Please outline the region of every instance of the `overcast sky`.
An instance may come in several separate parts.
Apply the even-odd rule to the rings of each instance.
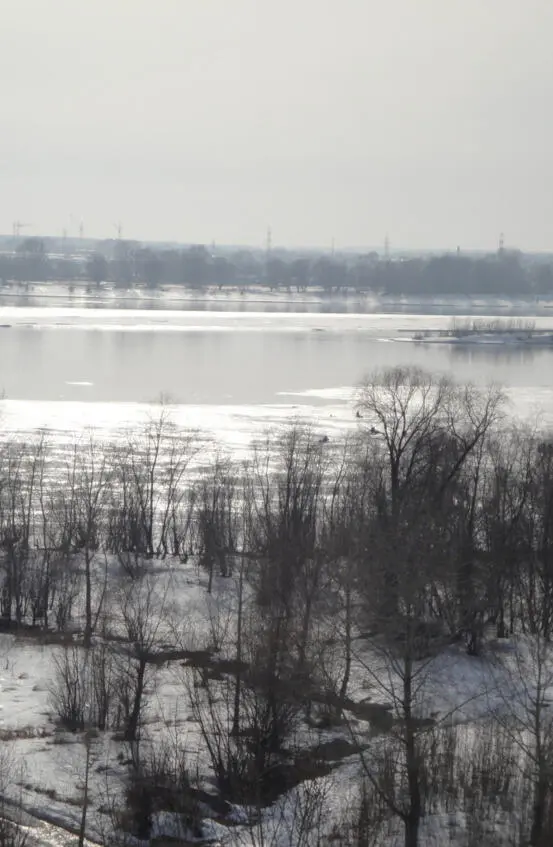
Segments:
[[[253,0],[0,0],[0,231],[9,232],[15,219],[32,224],[25,233],[76,234],[81,218],[87,235],[112,237],[120,219],[125,237],[207,242],[263,244],[269,223],[276,245],[353,245],[380,245],[388,232],[392,246],[494,248],[503,229],[507,244],[525,249],[553,249],[553,0]]]

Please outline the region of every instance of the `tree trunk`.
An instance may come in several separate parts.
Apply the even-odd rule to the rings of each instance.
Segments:
[[[410,813],[405,820],[405,839],[404,841],[405,847],[418,847],[419,842],[418,839],[420,819],[420,814],[416,815]]]
[[[499,612],[499,616],[497,622],[497,627],[496,634],[498,639],[503,639],[507,638],[507,630],[505,621],[504,608],[502,603]]]
[[[140,658],[138,664],[136,677],[134,698],[131,712],[129,716],[125,733],[125,741],[135,741],[137,737],[140,717],[145,674],[146,664],[145,659]]]
[[[91,574],[91,560],[88,547],[85,552],[85,626],[83,642],[85,648],[90,647],[92,635],[92,597]]]
[[[234,701],[233,720],[231,734],[238,735],[240,730],[241,682],[242,642],[243,592],[244,562],[244,557],[242,557],[239,579],[239,589],[237,619],[237,633],[236,656],[237,666],[236,670],[235,683]]]
[[[352,603],[350,578],[348,573],[347,580],[345,603],[345,651],[344,672],[339,694],[341,700],[344,700],[347,695],[351,671],[352,655],[351,644],[352,646]]]
[[[412,674],[413,670],[411,657],[407,656],[404,665],[403,704],[405,724],[405,740],[406,762],[409,802],[409,810],[404,822],[405,830],[405,847],[418,847],[418,836],[420,821],[422,814],[422,807],[420,785],[420,771],[416,745],[416,736],[414,722],[412,714]]]
[[[78,843],[78,847],[83,847],[85,839],[86,829],[86,823],[89,798],[89,779],[90,769],[91,747],[91,741],[89,732],[87,731],[85,735],[86,754],[84,787],[83,796],[83,801],[79,831]]]
[[[531,847],[542,847],[543,844],[542,839],[546,809],[546,805],[548,789],[548,785],[547,778],[542,775],[539,778],[536,787],[533,806],[530,842]]]

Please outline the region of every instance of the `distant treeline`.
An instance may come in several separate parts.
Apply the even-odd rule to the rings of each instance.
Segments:
[[[98,242],[96,250],[85,254],[68,256],[48,252],[45,241],[39,238],[26,238],[21,241],[14,252],[0,254],[0,281],[23,283],[45,281],[85,282],[96,286],[106,281],[122,288],[141,284],[154,289],[164,285],[179,285],[196,288],[265,285],[272,290],[283,289],[300,292],[310,287],[316,287],[327,293],[345,292],[374,293],[393,295],[510,295],[535,297],[553,294],[553,260],[530,258],[517,251],[505,250],[479,257],[461,253],[409,258],[381,257],[377,253],[301,256],[275,251],[268,256],[258,251],[241,250],[221,256],[201,245],[178,249],[174,248],[156,249],[131,241]]]

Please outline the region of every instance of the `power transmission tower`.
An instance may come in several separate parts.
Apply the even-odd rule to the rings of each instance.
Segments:
[[[390,254],[390,242],[389,237],[390,236],[386,235],[384,243],[384,256],[387,262],[389,260]]]
[[[30,226],[30,224],[26,223],[17,220],[12,223],[12,232],[14,237],[20,237],[22,228]]]
[[[272,231],[270,225],[267,230],[266,240],[265,261],[265,267],[264,272],[266,281],[269,282],[269,278],[270,276],[269,272],[271,251],[272,251]]]
[[[504,252],[505,240],[504,234],[505,233],[501,232],[499,238],[498,249],[498,253],[501,254]]]

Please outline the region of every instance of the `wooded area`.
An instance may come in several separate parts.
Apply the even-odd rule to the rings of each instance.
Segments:
[[[309,807],[292,819],[301,827],[289,844],[379,845],[400,827],[406,847],[418,846],[421,825],[430,814],[462,814],[466,820],[468,844],[479,844],[489,822],[496,824],[496,844],[547,846],[553,838],[553,722],[548,699],[553,679],[553,441],[507,417],[502,393],[492,386],[484,391],[408,367],[372,374],[356,392],[359,431],[343,443],[332,443],[315,431],[292,424],[252,447],[251,459],[240,465],[220,453],[203,454],[198,434],[177,431],[163,409],[143,431],[113,443],[102,443],[93,434],[61,452],[45,440],[6,439],[0,451],[1,627],[75,634],[58,655],[51,699],[59,721],[73,733],[114,732],[130,749],[125,802],[116,812],[117,830],[148,836],[155,812],[177,812],[192,830],[201,833],[201,797],[177,726],[173,749],[152,742],[143,716],[162,665],[178,665],[182,691],[205,746],[224,818],[233,802],[250,810],[250,831],[263,826],[261,812],[285,793]],[[487,666],[482,717],[468,734],[457,714],[430,714],[429,680],[440,686],[440,659],[461,651]],[[338,732],[361,767],[348,815],[323,836],[325,799],[316,778],[331,771],[324,745],[305,747],[306,730]],[[214,598],[203,634],[187,629],[171,574],[194,568],[205,596]],[[373,692],[371,703],[359,699],[359,683],[363,678]],[[509,644],[509,665],[502,666],[500,643]]]

